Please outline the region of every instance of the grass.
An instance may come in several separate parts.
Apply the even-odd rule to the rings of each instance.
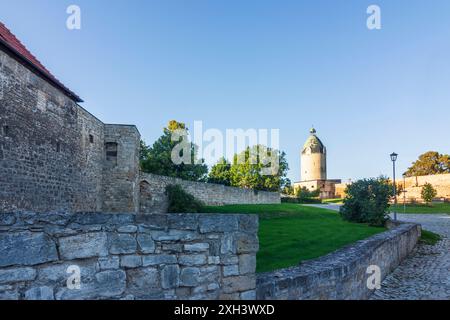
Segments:
[[[297,204],[284,203],[271,205],[231,205],[205,208],[205,212],[222,213],[245,213],[258,214],[260,218],[259,239],[261,248],[257,254],[257,272],[265,272],[296,265],[301,261],[312,259],[322,256],[354,242],[384,231],[384,228],[373,227],[363,224],[350,223],[342,220],[338,213],[330,210],[304,206]]]
[[[430,214],[438,213],[445,214],[450,214],[450,203],[433,203],[429,205],[423,204],[407,204],[406,207],[406,213],[410,213],[415,214],[415,213]],[[403,213],[404,211],[404,206],[400,204],[396,206],[391,206],[391,211],[395,210],[399,213]]]
[[[335,199],[324,199],[323,198],[322,203],[327,204],[341,204],[343,203],[343,199],[341,198],[337,198]]]
[[[429,245],[434,245],[441,240],[441,236],[437,234],[426,230],[422,230],[422,232],[420,240],[421,243]]]

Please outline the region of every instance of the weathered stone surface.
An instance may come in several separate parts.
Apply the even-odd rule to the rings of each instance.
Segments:
[[[209,244],[207,243],[197,243],[193,244],[185,244],[184,247],[184,251],[199,252],[203,252],[208,251],[209,247]]]
[[[220,256],[208,256],[208,264],[216,265],[220,264]]]
[[[237,265],[230,265],[226,266],[223,266],[223,276],[226,277],[232,276],[239,275],[239,269]]]
[[[160,254],[158,255],[153,255],[143,256],[143,266],[157,265],[166,264],[176,264],[177,262],[177,257],[174,255],[170,255]]]
[[[139,250],[143,253],[154,253],[156,248],[155,243],[152,238],[151,235],[147,234],[139,234],[137,237],[137,241],[139,246]]]
[[[179,276],[180,270],[178,265],[167,265],[162,269],[161,276],[161,284],[163,289],[168,289],[175,288],[179,286]]]
[[[156,241],[190,241],[199,239],[200,237],[196,232],[181,230],[169,230],[168,232],[162,231],[154,231],[150,234],[152,234],[152,238]]]
[[[16,265],[34,265],[57,260],[58,258],[55,244],[48,236],[43,233],[20,232],[16,233],[0,234],[0,248],[2,248],[2,253],[0,256],[0,267]]]
[[[0,300],[19,300],[20,296],[20,294],[17,289],[13,289],[5,291],[0,291]]]
[[[98,232],[94,233],[86,233],[78,235],[60,238],[59,241],[59,248],[60,254],[63,259],[69,260],[101,256],[105,256],[108,254],[107,245],[107,237],[106,233],[102,232]]]
[[[251,290],[247,291],[240,293],[240,298],[243,300],[255,300],[256,298],[256,290]]]
[[[190,266],[203,265],[207,263],[207,259],[206,255],[202,254],[196,254],[194,255],[183,255],[179,256],[179,263],[182,265]]]
[[[120,260],[119,256],[110,256],[106,257],[103,257],[99,258],[98,262],[99,264],[99,269],[103,270],[112,269],[118,269],[120,264]]]
[[[199,227],[201,233],[218,232],[232,232],[238,230],[239,224],[238,220],[238,216],[234,215],[208,215],[204,216],[199,216]]]
[[[36,277],[36,270],[32,268],[28,267],[23,267],[23,268],[1,269],[0,270],[0,284],[11,283],[25,281],[30,281],[35,279]]]
[[[188,268],[184,268],[181,270],[180,279],[180,284],[183,286],[189,287],[193,287],[197,286],[199,282],[198,278],[200,274],[200,270],[199,268],[191,267],[186,267]]]
[[[135,268],[141,266],[142,266],[142,257],[137,255],[125,255],[127,256],[122,256],[120,259],[120,266],[126,268]]]
[[[127,271],[128,279],[128,288],[129,292],[135,296],[138,296],[144,299],[147,298],[157,298],[162,296],[161,287],[158,270],[155,268],[148,267],[148,268],[131,269]]]
[[[122,226],[117,229],[118,232],[123,233],[133,233],[137,232],[137,226],[133,225],[128,225],[126,226]]]
[[[16,221],[15,215],[11,213],[0,213],[0,225],[3,226],[13,225]]]
[[[239,234],[235,236],[236,246],[237,253],[254,253],[258,251],[259,249],[259,242],[256,234],[239,233]]]
[[[234,255],[222,255],[221,258],[221,264],[225,265],[238,264],[239,262],[238,256]]]
[[[58,300],[82,300],[87,299],[110,298],[120,296],[125,291],[126,285],[126,275],[124,271],[120,270],[108,270],[97,273],[94,278],[88,282],[81,280],[81,289],[69,289],[66,287],[61,288],[54,297]]]
[[[226,254],[235,254],[237,251],[236,243],[235,238],[233,234],[224,234],[224,235],[221,239],[220,253],[223,255]]]
[[[26,291],[25,294],[25,299],[28,300],[54,300],[54,295],[53,288],[46,286],[41,286],[43,287],[38,287],[32,288]]]
[[[246,276],[237,276],[225,278],[223,280],[223,287],[222,289],[224,293],[230,293],[246,291],[251,290],[255,290],[256,286],[256,279],[254,275],[250,275]]]
[[[243,254],[239,256],[239,271],[242,276],[244,274],[255,273],[256,267],[256,255],[252,254]]]
[[[115,254],[126,254],[135,253],[137,249],[137,245],[136,240],[134,236],[129,234],[112,234],[110,237],[110,253]]]

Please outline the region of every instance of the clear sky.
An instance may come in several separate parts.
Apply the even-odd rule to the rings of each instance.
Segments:
[[[192,128],[194,120],[202,120],[205,128],[257,128],[280,128],[280,147],[287,153],[290,169],[289,177],[295,181],[299,180],[299,152],[313,124],[328,150],[328,178],[353,179],[391,173],[390,153],[395,150],[399,155],[398,166],[401,174],[422,152],[430,150],[450,153],[450,0],[387,0],[311,0],[307,1],[225,0],[94,1],[90,0],[0,0],[0,18],[55,76],[86,101],[82,105],[105,122],[136,124],[145,140],[152,144],[170,118],[182,121]],[[66,9],[71,3],[80,6],[82,15],[82,30],[69,31],[66,27]],[[369,31],[366,26],[366,9],[372,3],[381,7],[382,29]]]

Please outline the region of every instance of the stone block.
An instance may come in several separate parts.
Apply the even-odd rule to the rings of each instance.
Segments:
[[[120,233],[133,233],[137,232],[137,226],[133,225],[125,225],[127,226],[122,226],[116,229]]]
[[[241,292],[240,294],[240,298],[243,300],[256,300],[256,290],[248,290],[250,291]]]
[[[186,267],[181,270],[180,277],[180,284],[181,286],[190,287],[194,287],[198,285],[199,283],[198,279],[200,274],[200,269],[195,267]]]
[[[179,277],[180,270],[178,265],[167,265],[162,269],[161,276],[161,284],[163,289],[169,289],[178,287],[180,282]]]
[[[65,237],[59,239],[59,249],[62,259],[69,260],[102,256],[106,256],[108,254],[107,245],[107,237],[106,233],[102,232],[97,232],[93,233],[88,233]]]
[[[139,246],[139,250],[143,253],[154,253],[156,248],[155,243],[151,236],[148,234],[139,234],[137,237],[137,241]]]
[[[226,277],[239,275],[239,269],[237,265],[227,265],[222,267],[223,269],[223,276]]]
[[[0,225],[3,226],[8,226],[13,225],[16,221],[15,215],[12,213],[0,213]]]
[[[194,266],[203,265],[207,263],[207,259],[206,255],[202,254],[198,254],[194,255],[183,255],[179,256],[179,263],[182,265],[190,266]]]
[[[19,282],[26,281],[30,281],[35,279],[37,274],[35,269],[28,267],[22,267],[20,268],[4,269],[0,269],[0,284]]]
[[[256,286],[256,279],[254,275],[250,275],[246,276],[238,276],[223,278],[223,285],[222,289],[224,293],[232,293],[253,290],[255,290]]]
[[[120,266],[126,268],[135,268],[141,266],[142,266],[142,257],[137,255],[124,255],[126,256],[121,256],[120,261]]]
[[[242,275],[251,273],[255,273],[256,267],[256,255],[254,254],[243,254],[239,256],[239,273]]]
[[[111,234],[110,237],[110,250],[109,250],[111,254],[128,254],[135,253],[137,249],[137,245],[136,240],[134,236],[130,234]]]
[[[145,268],[131,269],[127,271],[128,281],[128,289],[129,293],[134,295],[136,298],[147,299],[162,297],[162,293],[160,280],[158,270],[155,268],[148,267],[150,268]]]
[[[196,214],[171,214],[169,215],[168,216],[168,224],[170,229],[187,230],[197,230],[198,224],[198,215]]]
[[[2,253],[0,256],[0,267],[16,265],[35,265],[58,260],[58,256],[55,243],[51,239],[50,237],[43,233],[21,232],[13,233],[0,234],[0,248],[2,248]]]
[[[212,265],[216,265],[220,264],[220,257],[218,256],[208,256],[208,264]]]
[[[31,288],[25,292],[25,300],[54,300],[54,293],[53,288],[46,286],[42,286],[40,287]]]
[[[209,247],[209,243],[196,243],[194,244],[185,244],[184,247],[184,251],[193,252],[203,252],[208,251]]]
[[[118,269],[119,268],[120,262],[119,256],[106,256],[108,257],[103,257],[99,258],[98,262],[100,271],[101,270],[116,269]]]
[[[259,249],[259,244],[258,237],[254,234],[238,233],[240,234],[235,235],[236,247],[237,253],[256,253]]]
[[[143,266],[157,265],[168,264],[176,264],[177,262],[177,257],[174,255],[156,254],[158,255],[153,255],[143,256]]]
[[[230,232],[237,231],[239,227],[238,219],[238,215],[206,215],[199,217],[199,223],[200,233],[221,232]]]

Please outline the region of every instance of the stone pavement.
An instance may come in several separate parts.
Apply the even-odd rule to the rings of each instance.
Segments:
[[[450,215],[426,214],[399,214],[398,219],[402,221],[413,222],[421,224],[423,229],[439,233],[444,239],[434,246],[419,244],[412,254],[392,273],[386,277],[381,286],[381,289],[376,291],[371,298],[373,300],[427,300],[450,299]]]

